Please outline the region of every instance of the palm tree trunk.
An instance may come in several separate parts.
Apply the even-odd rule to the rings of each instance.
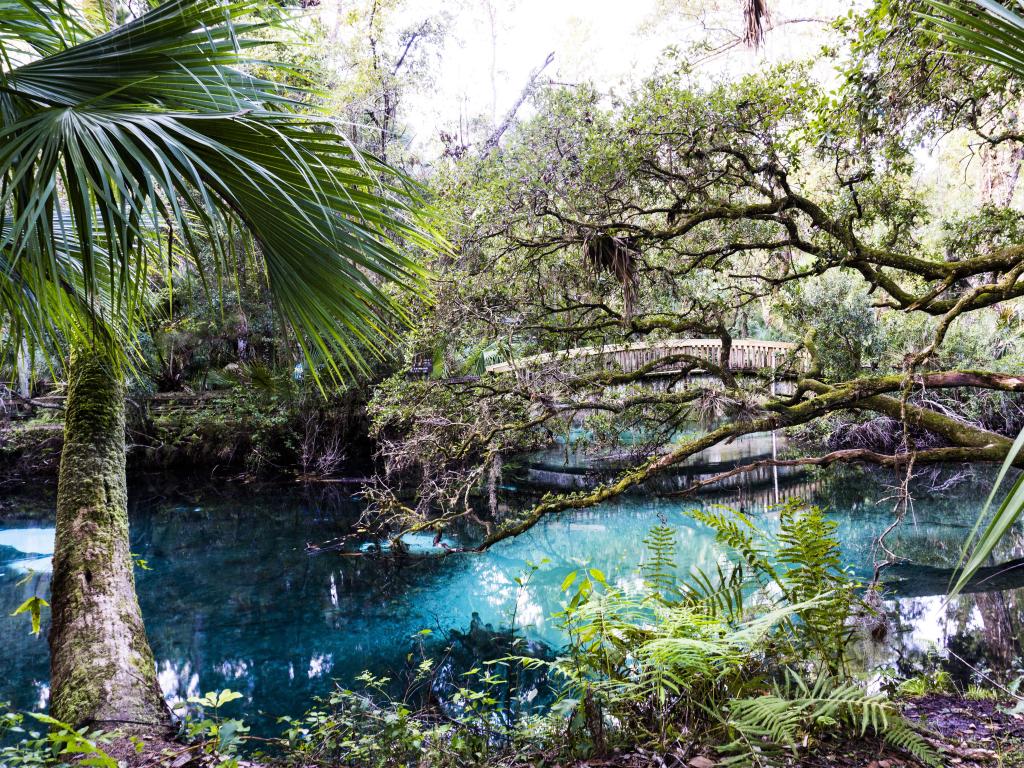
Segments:
[[[58,719],[76,726],[87,723],[131,732],[152,732],[166,728],[171,719],[158,687],[153,653],[148,645],[136,593],[128,532],[125,442],[125,394],[121,371],[101,348],[79,346],[72,351],[68,374],[69,386],[65,418],[65,437],[59,476],[55,548],[51,594],[52,621],[49,636],[51,659],[51,714]]]

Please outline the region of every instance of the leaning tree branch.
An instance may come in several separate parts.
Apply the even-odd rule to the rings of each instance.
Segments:
[[[793,405],[779,399],[765,404],[766,414],[758,418],[730,423],[683,444],[665,454],[652,457],[640,465],[623,473],[613,482],[600,485],[588,492],[547,496],[520,518],[489,534],[474,551],[482,551],[505,539],[524,533],[546,516],[570,509],[586,508],[621,495],[706,449],[745,435],[801,425],[828,413],[855,408],[882,413],[894,418],[904,417],[911,425],[937,433],[954,444],[951,448],[916,452],[927,460],[942,457],[947,461],[1002,461],[1013,444],[1008,438],[967,424],[955,418],[878,393],[901,390],[906,384],[907,376],[886,376],[875,379],[861,379],[833,387],[817,381],[801,381],[801,385],[816,396]],[[935,387],[971,386],[1020,392],[1024,385],[1024,377],[978,372],[951,372],[916,375],[914,380],[929,381]],[[832,453],[832,461],[866,461],[878,457],[877,463],[895,465],[900,462],[883,454],[853,451]],[[1024,458],[1016,461],[1024,468]]]

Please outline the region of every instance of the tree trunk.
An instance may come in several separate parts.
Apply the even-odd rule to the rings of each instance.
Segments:
[[[22,398],[27,399],[31,397],[31,387],[32,359],[29,353],[27,341],[23,338],[18,348],[17,359],[18,393]]]
[[[133,565],[129,547],[126,487],[125,424],[125,392],[118,367],[99,349],[79,347],[72,351],[69,365],[64,444],[60,467],[51,599],[52,620],[49,636],[51,663],[51,715],[75,726],[88,723],[132,733],[152,733],[170,726],[170,715],[157,683],[154,658],[147,641],[135,589]]]

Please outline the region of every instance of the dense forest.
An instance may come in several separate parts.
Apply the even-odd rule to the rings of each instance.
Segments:
[[[1024,473],[1024,4],[1009,0],[819,0],[652,0],[636,3],[352,0],[0,0],[0,613],[0,766],[202,766],[1024,766]]]

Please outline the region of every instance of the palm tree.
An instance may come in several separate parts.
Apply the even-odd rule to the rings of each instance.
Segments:
[[[404,248],[431,247],[432,237],[419,218],[416,187],[397,172],[348,145],[324,119],[303,114],[292,94],[245,72],[266,22],[260,0],[172,0],[119,27],[98,33],[63,0],[0,0],[0,324],[12,344],[61,338],[70,342],[64,447],[60,467],[51,604],[51,714],[69,724],[95,723],[143,731],[169,723],[135,593],[125,495],[124,381],[132,365],[135,333],[145,316],[146,288],[156,265],[183,260],[205,279],[227,273],[241,232],[253,243],[277,307],[317,372],[336,377],[363,366],[365,354],[380,354],[405,318],[387,283],[419,290],[423,274]],[[199,253],[212,248],[217,275],[205,275]]]

